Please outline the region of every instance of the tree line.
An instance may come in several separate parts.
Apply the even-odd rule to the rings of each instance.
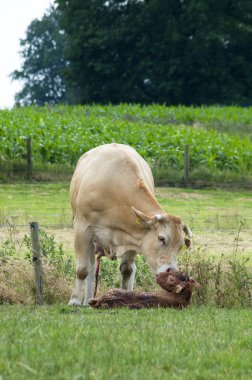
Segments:
[[[21,105],[34,104],[38,105],[62,103],[75,104],[98,103],[154,103],[195,105],[224,104],[252,105],[252,2],[248,0],[70,0],[56,0],[41,20],[33,20],[27,30],[25,39],[21,40],[21,53],[23,60],[22,67],[11,74],[14,80],[22,80],[24,84],[23,88],[16,96],[16,102]]]

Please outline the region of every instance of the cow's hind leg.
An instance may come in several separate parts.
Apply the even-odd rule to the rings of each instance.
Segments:
[[[86,297],[91,298],[92,294],[92,282],[94,277],[95,267],[95,261],[94,248],[89,231],[80,223],[76,223],[74,227],[74,246],[76,254],[76,279],[75,286],[72,293],[69,303],[69,305],[75,305],[80,306],[82,303],[83,297],[84,283],[86,279],[86,291],[85,304],[87,304]]]
[[[122,288],[129,291],[133,291],[133,288],[136,270],[135,257],[136,259],[136,252],[134,251],[129,251],[125,252],[122,258],[120,269],[122,277]]]

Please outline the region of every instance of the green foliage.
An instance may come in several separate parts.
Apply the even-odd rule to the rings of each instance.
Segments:
[[[59,272],[68,277],[72,278],[74,274],[74,270],[75,266],[74,260],[72,256],[66,254],[63,249],[63,244],[56,243],[54,236],[49,234],[44,231],[40,231],[39,237],[41,252],[43,258],[43,262],[52,266],[56,268],[58,272]],[[24,243],[27,249],[25,256],[29,261],[32,261],[32,251],[31,240],[30,236],[26,235],[24,237]]]
[[[120,287],[121,282],[121,278],[119,270],[119,266],[120,264],[118,260],[109,260],[106,258],[102,258],[100,266],[99,283],[99,290],[104,289],[110,289],[116,287]]]
[[[121,285],[121,275],[119,270],[120,264],[120,259],[116,260],[110,260],[106,258],[102,258],[100,267],[99,282],[99,289],[102,290],[114,288],[119,288]],[[136,261],[136,268],[137,268],[135,280],[135,288],[138,289],[148,291],[155,289],[154,277],[146,260],[144,256],[137,256]]]
[[[193,304],[198,305],[213,305],[219,307],[224,307],[228,308],[237,307],[252,307],[252,276],[248,264],[248,258],[234,258],[233,256],[227,257],[222,256],[219,258],[209,256],[204,248],[198,247],[190,253],[181,255],[179,259],[181,268],[187,272],[203,286],[193,293]]]
[[[4,261],[11,257],[16,257],[17,255],[18,248],[20,248],[16,243],[16,218],[11,216],[8,216],[3,218],[3,220],[0,220],[1,223],[7,227],[8,234],[7,239],[3,241],[0,245],[0,259]]]
[[[141,255],[137,257],[136,261],[136,265],[137,271],[136,269],[135,284],[136,288],[144,289],[146,291],[154,290],[156,286],[154,279],[154,277],[149,265],[148,264],[145,257]]]
[[[42,230],[39,233],[39,239],[41,252],[44,264],[54,267],[58,272],[65,276],[69,278],[73,278],[75,271],[75,263],[72,255],[68,255],[64,250],[62,243],[56,243],[55,238],[52,234],[49,234]],[[8,234],[7,239],[1,241],[0,246],[0,259],[6,261],[9,259],[20,260],[24,258],[31,263],[32,261],[32,249],[31,238],[29,235],[25,234],[21,242],[16,238],[16,225],[9,222],[10,218],[6,219],[4,222],[8,228]]]
[[[190,144],[190,167],[192,171],[204,168],[205,170],[228,171],[241,175],[245,173],[251,173],[252,151],[252,144],[249,138],[252,113],[251,108],[245,109],[234,107],[224,107],[197,108],[152,106],[148,107],[121,105],[116,107],[110,106],[103,106],[68,107],[60,106],[52,108],[26,108],[0,111],[0,133],[2,143],[0,147],[0,162],[8,164],[25,158],[26,152],[26,136],[32,136],[33,163],[40,163],[74,165],[82,154],[97,145],[114,142],[124,143],[133,146],[154,168],[164,166],[178,171],[183,169],[183,162],[184,144]],[[248,137],[241,136],[240,131],[249,131]],[[233,131],[232,135],[227,133],[228,129]]]
[[[12,239],[7,239],[1,244],[0,249],[0,258],[2,259],[6,259],[8,258],[16,255],[16,248],[15,244]]]

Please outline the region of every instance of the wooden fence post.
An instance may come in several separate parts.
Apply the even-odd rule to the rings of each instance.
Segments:
[[[189,181],[189,145],[187,144],[185,144],[184,149],[184,182],[186,187],[188,187]]]
[[[26,176],[28,180],[31,180],[32,176],[32,154],[31,141],[31,137],[28,137],[26,140],[26,145],[27,153],[26,157],[27,159]]]
[[[41,255],[41,251],[39,237],[39,226],[37,222],[30,222],[31,237],[33,258],[32,258],[34,265],[35,282],[36,288],[36,303],[40,306],[43,302],[43,277],[42,268]]]

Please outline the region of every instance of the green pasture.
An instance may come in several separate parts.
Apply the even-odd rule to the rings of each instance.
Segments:
[[[243,223],[243,229],[252,229],[252,193],[244,190],[239,191],[215,189],[195,190],[191,189],[171,188],[156,188],[156,194],[158,200],[166,212],[175,215],[181,216],[184,222],[189,224],[191,227],[200,228],[238,230],[241,222]],[[69,182],[61,183],[22,183],[0,184],[0,216],[2,220],[12,219],[19,225],[24,225],[31,221],[36,219],[41,225],[64,227],[71,226],[72,221],[69,194]]]
[[[216,190],[211,189],[199,190],[163,187],[156,189],[157,198],[165,211],[171,214],[180,216],[184,223],[188,224],[194,233],[193,246],[205,250],[207,254],[217,256],[224,255],[229,257],[233,254],[235,247],[239,247],[239,255],[246,257],[251,261],[252,249],[251,231],[252,227],[252,197],[251,192],[243,190],[238,191]],[[73,253],[73,242],[72,219],[69,196],[69,182],[55,183],[21,183],[0,184],[0,221],[2,228],[0,232],[0,241],[10,238],[10,234],[19,241],[21,248],[23,235],[29,233],[29,222],[36,221],[40,224],[41,228],[54,235],[57,242],[61,243],[66,252]],[[236,242],[237,234],[239,234],[239,238]]]
[[[59,227],[71,226],[72,220],[69,193],[69,182],[61,183],[23,183],[6,184],[0,184],[0,217],[7,222],[13,223],[19,225],[24,225],[36,219],[41,225],[52,226],[61,226]]]
[[[32,307],[1,305],[0,310],[0,376],[2,380],[53,379],[106,380],[110,379],[127,380],[183,379],[194,380],[249,380],[252,376],[252,324],[251,309],[230,310],[205,307],[191,307],[181,311],[173,309],[127,310],[94,310],[87,308],[72,308],[61,305],[54,306]]]

